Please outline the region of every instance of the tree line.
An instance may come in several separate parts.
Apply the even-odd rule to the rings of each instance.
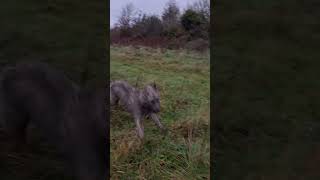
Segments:
[[[195,50],[199,49],[208,48],[210,20],[210,0],[199,0],[190,5],[186,9],[182,10],[178,7],[176,0],[169,0],[166,4],[160,16],[152,14],[147,14],[135,8],[132,3],[126,4],[121,10],[120,15],[115,26],[111,30],[111,43],[122,44],[135,44],[155,46],[169,48],[190,48]]]

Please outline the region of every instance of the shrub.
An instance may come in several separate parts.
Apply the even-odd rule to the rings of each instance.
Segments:
[[[205,37],[208,32],[207,32],[205,27],[206,23],[206,19],[204,15],[195,11],[196,10],[188,9],[184,12],[184,13],[181,18],[181,23],[184,29],[193,37],[201,37],[205,38]]]

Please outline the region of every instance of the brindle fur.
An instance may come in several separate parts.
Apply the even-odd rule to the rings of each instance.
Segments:
[[[0,117],[5,130],[13,137],[17,140],[24,141],[27,126],[31,123],[35,125],[51,143],[57,146],[65,155],[66,159],[74,173],[75,179],[80,180],[103,180],[108,178],[107,170],[109,167],[109,154],[107,154],[109,146],[109,142],[107,134],[109,130],[106,102],[106,93],[104,89],[98,90],[84,90],[80,88],[67,78],[65,77],[63,73],[51,68],[47,64],[39,63],[23,63],[10,67],[6,67],[2,72],[0,78],[0,108],[1,112]]]
[[[155,83],[145,86],[143,90],[136,89],[126,82],[124,81],[114,81],[110,83],[110,105],[114,105],[118,104],[124,107],[126,111],[130,113],[133,116],[139,138],[143,139],[144,135],[144,127],[142,123],[143,117],[147,117],[151,118],[160,129],[164,131],[165,127],[161,124],[159,116],[156,114],[160,112],[160,98],[158,89]]]

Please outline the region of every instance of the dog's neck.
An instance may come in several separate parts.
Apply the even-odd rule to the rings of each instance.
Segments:
[[[144,89],[142,90],[137,90],[138,92],[139,100],[139,104],[142,110],[143,115],[146,116],[150,114],[151,112],[150,108],[149,107],[147,97],[145,95]]]

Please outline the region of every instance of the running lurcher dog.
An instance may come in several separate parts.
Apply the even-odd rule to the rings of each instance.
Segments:
[[[158,89],[155,83],[145,86],[143,90],[140,90],[133,87],[125,81],[114,81],[110,83],[110,104],[113,105],[119,104],[124,107],[126,111],[130,113],[133,117],[136,125],[137,133],[140,139],[144,139],[144,127],[142,123],[143,117],[150,117],[160,129],[164,132],[166,131],[166,128],[161,124],[159,116],[156,114],[160,112],[160,97]]]

